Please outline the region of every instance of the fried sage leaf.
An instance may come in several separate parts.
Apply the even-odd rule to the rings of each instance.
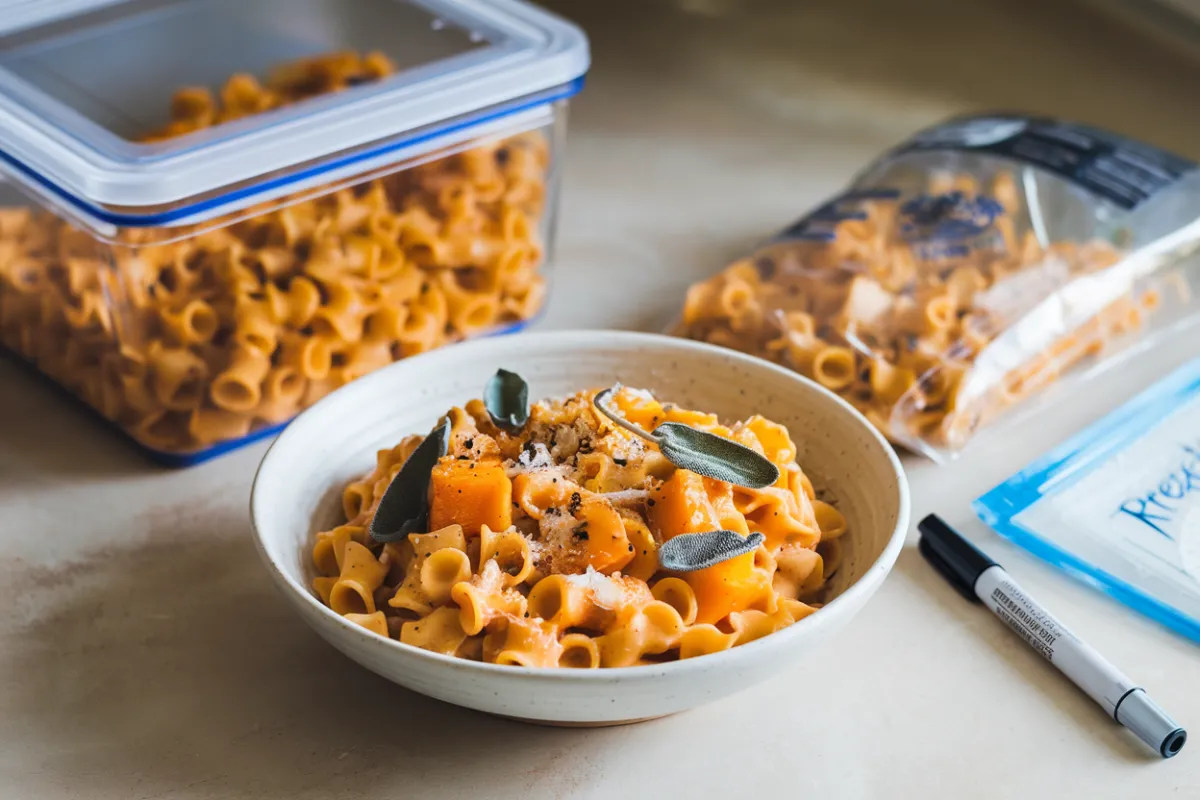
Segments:
[[[483,398],[488,413],[493,423],[498,427],[511,432],[515,432],[523,428],[529,416],[529,387],[520,375],[500,368],[486,385]]]
[[[753,552],[765,539],[762,533],[753,533],[746,537],[730,530],[718,530],[710,532],[678,535],[665,542],[658,550],[659,565],[665,570],[676,572],[688,572],[704,569],[745,554]]]
[[[751,488],[761,488],[775,484],[780,474],[776,465],[752,449],[732,440],[676,422],[667,422],[654,429],[653,433],[663,455],[677,466],[717,480]]]
[[[704,476],[741,486],[758,489],[774,484],[780,476],[778,467],[763,455],[735,441],[676,422],[665,422],[650,432],[630,422],[617,410],[608,405],[608,400],[618,387],[612,387],[597,394],[594,402],[597,408],[616,424],[640,437],[656,444],[664,456],[677,467],[690,470]]]
[[[383,495],[369,528],[370,535],[375,541],[383,543],[399,540],[412,533],[425,531],[429,510],[429,489],[432,471],[438,460],[448,452],[452,423],[444,417],[408,458]]]

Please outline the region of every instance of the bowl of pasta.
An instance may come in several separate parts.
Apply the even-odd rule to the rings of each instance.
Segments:
[[[270,447],[255,479],[251,506],[256,542],[267,571],[308,623],[332,645],[365,667],[412,690],[455,704],[513,718],[560,725],[620,724],[675,713],[733,693],[792,665],[851,619],[880,586],[900,553],[910,520],[908,488],[899,460],[878,432],[844,400],[801,376],[759,359],[710,345],[652,334],[582,331],[481,340],[405,360],[340,389],[301,414]]]

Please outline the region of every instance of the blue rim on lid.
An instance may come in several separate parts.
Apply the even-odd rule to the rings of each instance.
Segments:
[[[122,426],[101,414],[99,410],[57,381],[44,373],[34,364],[15,351],[0,345],[0,358],[7,357],[26,370],[29,374],[52,390],[58,392],[72,403],[117,434],[150,460],[164,467],[181,468],[196,466],[275,435],[288,426],[292,420],[257,427],[245,435],[189,451],[176,451],[157,448],[136,439]],[[518,333],[538,321],[536,316],[530,319],[519,321],[485,333],[483,337],[496,337]]]

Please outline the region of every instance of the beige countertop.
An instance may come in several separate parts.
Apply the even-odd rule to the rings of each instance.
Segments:
[[[800,666],[731,699],[673,718],[617,729],[561,730],[505,722],[422,698],[370,674],[331,649],[299,620],[269,583],[251,544],[246,509],[252,476],[265,443],[184,472],[154,469],[114,436],[9,362],[0,362],[0,582],[8,611],[0,616],[0,797],[21,799],[492,797],[552,798],[797,796],[831,798],[1200,797],[1200,744],[1168,762],[1155,758],[982,609],[964,603],[908,546],[882,590],[844,633]],[[1200,68],[1156,43],[1137,38],[1064,2],[790,2],[786,0],[560,0],[554,5],[586,25],[595,49],[590,84],[573,108],[555,295],[541,326],[659,329],[673,317],[683,288],[836,189],[867,159],[921,125],[957,111],[984,108],[1026,109],[1099,123],[1200,157]],[[908,458],[917,518],[935,509],[990,551],[1037,598],[1149,690],[1182,723],[1200,731],[1200,649],[1015,550],[972,519],[968,501],[1196,351],[1171,342],[1081,391],[1061,393],[1056,406],[1004,436],[985,436],[956,467],[942,469]]]

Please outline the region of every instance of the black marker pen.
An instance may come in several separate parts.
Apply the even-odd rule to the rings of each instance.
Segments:
[[[935,515],[929,515],[919,523],[921,553],[963,596],[974,602],[981,601],[1031,646],[1105,709],[1118,722],[1130,729],[1144,742],[1166,759],[1177,755],[1188,735],[1133,682],[1102,657],[1099,653],[1080,640],[1024,593],[1006,571]]]

